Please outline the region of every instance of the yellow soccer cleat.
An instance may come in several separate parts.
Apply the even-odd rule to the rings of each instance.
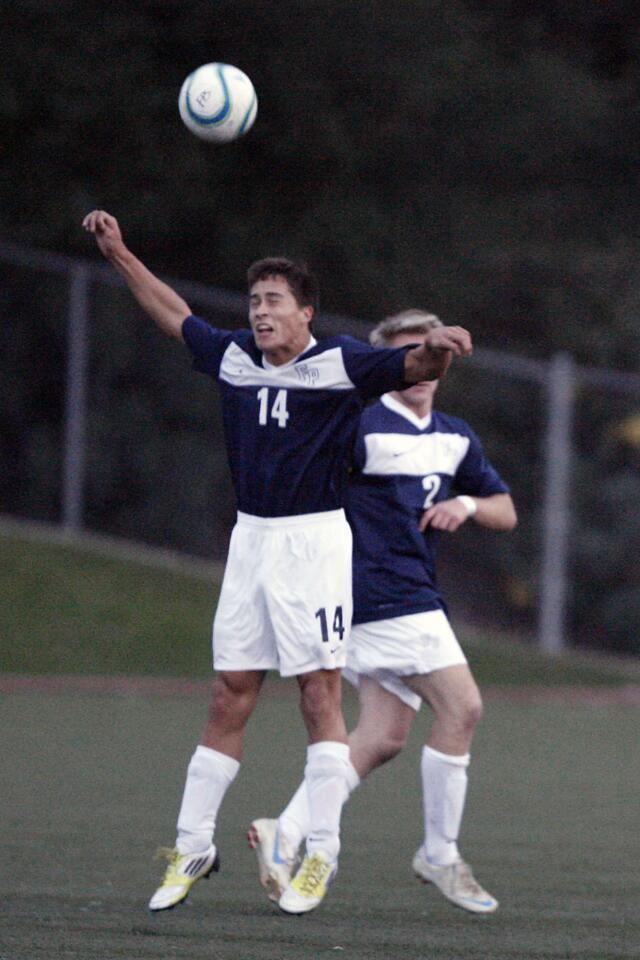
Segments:
[[[176,849],[161,848],[158,852],[158,857],[165,857],[169,862],[162,883],[152,897],[149,903],[149,909],[154,912],[173,908],[187,897],[191,888],[199,879],[208,877],[211,872],[218,872],[220,865],[220,860],[215,846],[211,845],[207,851],[195,854],[179,854]]]
[[[329,884],[337,872],[337,863],[328,860],[326,856],[319,850],[314,853],[306,855],[297,873],[280,898],[279,905],[284,912],[295,914],[305,913],[317,907],[326,895]]]

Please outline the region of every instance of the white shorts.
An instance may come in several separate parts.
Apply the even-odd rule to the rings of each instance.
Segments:
[[[352,535],[343,510],[280,518],[260,518],[240,513],[232,533],[225,573],[213,628],[214,666],[216,670],[278,670],[281,676],[294,676],[318,669],[333,669],[344,666],[352,614],[351,572]]]
[[[361,675],[370,677],[413,709],[418,711],[423,700],[403,682],[403,677],[419,674],[427,674],[446,667],[468,663],[445,614],[441,609],[353,625],[346,663],[343,675],[349,682],[358,688]]]

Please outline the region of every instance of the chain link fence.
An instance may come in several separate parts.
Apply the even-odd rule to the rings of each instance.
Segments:
[[[3,395],[1,401],[3,471],[0,508],[5,513],[138,540],[218,560],[223,559],[236,508],[227,470],[217,393],[209,378],[194,375],[188,355],[146,323],[125,287],[109,266],[0,243]],[[453,616],[535,637],[547,651],[559,652],[568,642],[630,650],[629,638],[640,634],[640,523],[636,518],[640,492],[640,376],[577,366],[568,354],[558,354],[545,362],[477,346],[472,359],[454,364],[439,389],[436,405],[469,421],[481,438],[490,457],[511,488],[521,521],[514,534],[497,534],[472,524],[443,544],[440,577]],[[222,327],[245,325],[247,304],[244,295],[170,279],[196,312]],[[324,314],[314,326],[317,336],[348,333],[366,340],[369,327],[365,322]]]

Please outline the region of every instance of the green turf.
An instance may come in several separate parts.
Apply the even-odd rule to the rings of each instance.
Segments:
[[[0,592],[11,601],[3,604],[0,614],[0,661],[4,671],[40,674],[110,674],[200,677],[211,675],[210,631],[219,585],[189,573],[141,563],[78,546],[49,543],[5,535],[0,537]]]
[[[482,630],[456,625],[456,629],[472,667],[475,676],[480,685],[495,684],[510,686],[534,685],[547,687],[568,685],[611,686],[632,682],[640,682],[640,662],[618,661],[614,658],[600,657],[589,657],[570,650],[563,656],[546,655],[537,650],[533,642],[525,643],[515,637],[507,638],[488,629]]]
[[[474,751],[462,846],[480,878],[502,901],[494,917],[474,917],[454,909],[434,890],[416,883],[408,867],[422,828],[417,762],[426,714],[420,717],[405,753],[362,786],[345,809],[340,874],[324,905],[306,918],[283,917],[264,897],[242,835],[252,817],[276,814],[297,782],[303,764],[304,738],[294,695],[283,696],[284,684],[271,679],[248,730],[246,760],[218,818],[223,873],[195,888],[188,904],[166,915],[150,917],[145,905],[163,868],[149,861],[156,844],[171,843],[186,765],[204,719],[204,698],[12,694],[0,700],[2,790],[0,960],[190,960],[314,960],[331,956],[354,960],[630,960],[638,957],[639,851],[637,709],[549,703],[539,707],[489,699]],[[124,558],[116,552],[12,535],[0,536],[0,652],[3,670],[28,673],[127,674],[202,677],[210,676],[209,633],[217,585],[199,575]],[[540,657],[534,648],[457,626],[481,684],[618,683],[637,678],[637,671],[606,663]],[[344,708],[352,725],[357,707],[347,689]]]
[[[211,672],[210,633],[219,584],[199,569],[168,567],[160,553],[157,565],[144,553],[144,564],[108,545],[49,542],[26,531],[22,534],[0,530],[0,593],[6,600],[0,607],[0,667],[4,672],[47,674],[139,675],[208,678]],[[454,623],[480,684],[618,684],[638,679],[639,670],[623,669],[612,661],[593,663],[577,657],[553,658],[541,656],[532,645],[501,639],[489,631],[472,630]]]
[[[293,697],[269,696],[267,690],[249,727],[245,762],[222,807],[218,829],[223,871],[195,887],[187,904],[165,915],[150,917],[145,907],[162,869],[150,860],[156,844],[170,844],[187,761],[203,720],[205,704],[201,698],[159,698],[11,695],[0,700],[0,761],[3,771],[0,950],[2,960],[312,960],[331,957],[368,960],[637,960],[640,932],[638,863],[640,859],[638,709],[562,705],[518,706],[508,702],[490,702],[475,745],[461,846],[482,882],[501,900],[500,910],[492,917],[475,917],[451,907],[433,888],[420,885],[411,877],[410,860],[422,832],[418,769],[422,716],[405,752],[361,787],[344,810],[341,870],[323,906],[301,918],[283,916],[266,900],[258,884],[253,855],[246,849],[242,833],[253,816],[276,814],[298,779],[305,744]],[[353,720],[354,703],[347,695],[347,714]]]

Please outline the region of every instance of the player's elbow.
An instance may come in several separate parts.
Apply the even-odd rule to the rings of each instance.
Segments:
[[[503,531],[508,532],[514,529],[517,525],[518,519],[515,507],[511,498],[508,494],[497,494],[487,500],[485,509],[480,514],[478,519],[481,524],[490,528],[496,531]]]
[[[168,332],[171,337],[179,342],[184,342],[184,338],[182,330],[184,321],[187,317],[181,317],[173,324]]]
[[[185,312],[175,312],[159,311],[154,315],[152,315],[155,322],[159,329],[168,336],[180,342],[184,342],[183,331],[183,325],[185,320],[189,314],[188,307]]]
[[[509,499],[509,502],[505,503],[501,518],[500,529],[507,532],[514,530],[518,523],[518,519],[514,504]]]

